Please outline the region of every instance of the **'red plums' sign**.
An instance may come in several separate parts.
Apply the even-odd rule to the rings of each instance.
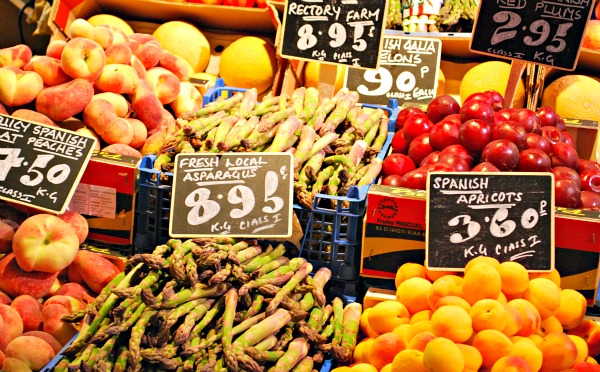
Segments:
[[[516,60],[520,60],[573,71],[576,65],[583,36],[587,21],[590,17],[594,4],[594,0],[571,1],[557,0],[541,0],[537,1],[527,0],[501,0],[497,1],[481,1],[478,14],[472,34],[470,49],[475,52]]]
[[[0,114],[0,199],[4,199],[50,212],[60,213],[64,212],[92,154],[96,140],[90,137],[83,136],[72,131],[31,122],[21,119]]]
[[[500,172],[489,173],[483,172],[435,172],[428,175],[427,189],[426,236],[426,260],[428,268],[444,270],[462,270],[470,259],[479,256],[487,256],[495,258],[500,262],[513,261],[520,263],[530,271],[551,271],[554,267],[554,176],[550,173]]]

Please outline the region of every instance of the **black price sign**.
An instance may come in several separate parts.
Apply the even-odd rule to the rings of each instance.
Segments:
[[[305,59],[364,68],[378,68],[379,49],[382,39],[387,4],[386,0],[287,0],[285,6],[283,21],[283,36],[280,44],[282,56],[294,59]]]
[[[64,129],[30,122],[17,118],[0,114],[0,198],[49,212],[60,213],[64,212],[92,154],[96,140]]]
[[[434,173],[428,175],[426,254],[428,268],[435,269],[462,270],[470,259],[481,255],[497,258],[500,262],[513,261],[521,263],[530,271],[551,271],[554,267],[554,210],[553,175],[549,173],[521,173],[511,172],[487,173],[480,172],[452,173]]]
[[[191,237],[225,235],[236,237],[290,237],[292,232],[292,168],[293,160],[291,153],[226,153],[220,154],[191,153],[176,155],[175,162],[169,231],[172,237]]]
[[[543,0],[539,1],[523,0],[502,0],[498,1],[481,1],[478,16],[472,34],[470,49],[475,52],[551,66],[572,71],[575,68],[577,61],[586,23],[590,17],[594,2],[593,0],[568,1],[564,0]]]
[[[400,105],[407,103],[426,105],[436,96],[437,80],[441,55],[441,40],[432,38],[422,38],[393,35],[384,35],[383,44],[380,55],[380,67],[376,70],[363,70],[352,68],[348,68],[345,85],[348,89],[356,91],[360,94],[362,103],[386,105],[390,98],[396,98]]]

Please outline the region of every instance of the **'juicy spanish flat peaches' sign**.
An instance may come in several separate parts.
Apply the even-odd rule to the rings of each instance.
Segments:
[[[590,16],[593,8],[594,0],[500,0],[496,1],[481,1],[478,16],[473,30],[470,47],[472,51],[516,60],[520,60],[570,70],[575,69],[586,23]]]
[[[340,64],[364,68],[377,68],[379,64],[379,51],[382,39],[387,6],[387,1],[383,0],[287,0],[283,20],[283,35],[280,45],[282,56],[294,59],[302,59],[313,60],[326,63]]]
[[[64,129],[30,122],[17,118],[0,114],[0,199],[5,199],[51,212],[62,213],[64,212],[92,154],[96,140]]]
[[[439,269],[462,270],[471,259],[478,256],[487,256],[495,258],[500,262],[517,261],[531,271],[551,271],[554,267],[554,181],[552,173],[538,173],[502,172],[493,173],[477,172],[432,173],[428,175],[426,227],[426,259],[429,269]]]

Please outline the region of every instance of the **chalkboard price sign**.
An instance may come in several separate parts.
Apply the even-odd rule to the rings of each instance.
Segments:
[[[347,65],[364,68],[378,68],[379,49],[381,44],[387,7],[387,1],[383,0],[287,0],[283,17],[283,35],[280,45],[280,54],[285,58],[315,60],[320,62]]]
[[[60,214],[64,212],[92,154],[96,140],[64,129],[40,124],[5,115],[0,114],[0,198],[46,211]]]
[[[472,34],[470,49],[475,52],[545,65],[572,71],[575,68],[586,23],[590,17],[594,2],[593,0],[568,1],[564,0],[541,0],[537,1],[517,0],[501,0],[497,1],[481,1],[478,16]]]
[[[463,270],[467,262],[478,256],[487,256],[495,258],[501,262],[514,261],[521,263],[530,271],[551,271],[554,267],[554,179],[551,173],[525,173],[509,172],[487,173],[480,172],[450,173],[433,172],[428,175],[427,205],[426,256],[428,267],[434,270],[438,269]]]
[[[191,153],[187,154],[181,153],[176,156],[175,161],[169,232],[172,237],[193,237],[223,235],[234,237],[290,237],[292,232],[292,168],[293,160],[291,153],[225,153],[221,154]]]
[[[391,97],[398,100],[399,104],[410,103],[421,105],[426,105],[436,96],[437,80],[441,55],[441,40],[432,38],[423,38],[394,35],[384,35],[383,44],[380,56],[380,67],[375,70],[364,70],[352,68],[348,68],[345,85],[348,89],[357,91],[360,95],[362,103],[385,105]]]

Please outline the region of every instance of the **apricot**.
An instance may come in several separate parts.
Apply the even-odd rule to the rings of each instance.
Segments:
[[[541,324],[541,317],[537,308],[532,304],[528,301],[523,299],[515,299],[508,302],[508,305],[510,305],[517,309],[517,310],[521,315],[523,324],[519,331],[515,334],[521,336],[528,336],[536,332],[539,328]]]
[[[526,361],[522,357],[511,355],[513,356],[506,356],[502,357],[495,362],[490,372],[531,372],[530,368]]]
[[[483,263],[493,267],[497,269],[499,267],[500,263],[497,259],[492,257],[486,256],[479,256],[470,260],[465,266],[464,270],[464,274],[465,274],[474,266],[478,264]]]
[[[464,342],[470,338],[473,332],[472,324],[472,320],[467,311],[458,306],[450,305],[438,308],[432,316],[431,325],[433,333],[437,336],[446,338],[458,343]]]
[[[423,310],[418,312],[414,314],[410,317],[409,324],[413,324],[414,323],[425,320],[430,320],[433,313],[433,311],[429,309],[425,310]]]
[[[407,371],[416,372],[427,372],[427,369],[424,364],[423,359],[423,352],[418,350],[410,349],[406,349],[399,352],[394,358],[392,362],[391,369],[392,372],[403,372]]]
[[[523,338],[523,340],[519,340],[516,342],[513,341],[513,346],[512,355],[517,356],[522,358],[526,361],[532,372],[536,372],[539,371],[542,365],[543,357],[541,350],[538,349],[535,343],[531,340],[527,338]]]
[[[379,372],[391,372],[392,370],[392,363],[390,363],[386,365],[382,368],[381,368]]]
[[[427,279],[428,279],[432,282],[433,282],[444,276],[449,275],[455,275],[458,273],[455,271],[433,270],[427,269],[427,267],[425,271],[426,275]]]
[[[505,328],[510,316],[507,310],[503,304],[496,300],[490,299],[482,299],[473,304],[469,313],[469,314],[472,319],[473,330],[476,332],[486,329],[495,329],[501,331]]]
[[[408,343],[409,342],[418,334],[424,332],[432,332],[433,334],[432,327],[432,322],[429,320],[423,320],[425,321],[420,321],[415,323],[409,324],[409,328],[406,335]]]
[[[462,283],[463,279],[461,277],[454,275],[446,275],[434,281],[428,291],[427,296],[427,301],[431,309],[435,309],[437,304],[440,299],[446,296],[460,296],[462,292]]]
[[[569,336],[563,333],[552,333],[545,336],[539,347],[543,354],[542,371],[561,371],[565,369],[570,368],[574,365],[577,359],[578,351],[576,346]]]
[[[500,331],[509,337],[514,335],[522,328],[523,324],[523,319],[521,313],[513,306],[507,303],[508,304],[503,304],[507,312],[507,317],[505,327]]]
[[[368,357],[369,363],[379,370],[388,364],[393,362],[395,355],[406,348],[406,344],[402,337],[396,333],[392,332],[388,332],[377,337],[373,342],[369,351]]]
[[[449,372],[461,372],[464,370],[465,362],[463,355],[457,344],[451,340],[444,337],[438,337],[428,343],[423,353],[423,363],[428,371]]]
[[[418,277],[414,277],[405,280],[397,287],[396,296],[397,300],[406,306],[410,314],[414,314],[420,311],[431,309],[427,300],[427,294],[429,289],[432,285],[431,281]]]
[[[536,278],[544,278],[548,279],[552,281],[560,288],[561,286],[561,277],[559,273],[556,269],[552,269],[551,271],[547,272],[529,272],[529,279],[532,280]]]
[[[529,282],[529,276],[527,271],[524,266],[519,263],[511,261],[507,261],[500,264],[497,269],[500,274],[502,282],[502,292],[508,296],[513,296],[521,294],[527,289]]]
[[[545,318],[553,314],[560,306],[560,289],[552,280],[544,278],[536,278],[531,280],[530,281],[527,290],[523,294],[522,298],[529,301],[537,308],[539,313],[542,318]]]
[[[351,372],[378,372],[378,369],[374,366],[370,364],[364,363],[360,363],[353,365],[350,369]]]
[[[466,300],[461,297],[457,296],[447,296],[440,298],[436,304],[435,308],[433,309],[434,311],[438,309],[443,306],[451,305],[458,306],[464,309],[468,312],[470,311],[471,307],[471,306]]]
[[[578,336],[572,335],[568,335],[568,336],[574,343],[577,349],[577,353],[576,364],[585,362],[588,358],[589,354],[589,348],[587,342],[582,338]]]
[[[436,337],[432,332],[428,331],[422,331],[411,338],[407,346],[407,349],[411,349],[418,350],[422,352],[425,348],[428,343]]]
[[[387,300],[379,303],[372,307],[368,314],[368,324],[373,330],[379,334],[382,334],[390,332],[396,327],[401,324],[408,322],[409,314],[406,306],[400,302],[392,300]]]
[[[574,328],[581,323],[585,315],[587,307],[587,302],[585,297],[578,291],[571,289],[562,289],[560,292],[560,304],[558,309],[554,312],[554,316],[559,320],[565,330],[569,330]]]
[[[554,316],[550,316],[541,320],[540,328],[535,332],[544,338],[548,334],[558,332],[563,332],[562,326],[559,320]]]
[[[481,353],[482,359],[482,366],[490,369],[499,358],[510,355],[513,350],[513,345],[510,339],[505,335],[499,331],[494,329],[487,329],[477,333],[473,339],[472,345]]]
[[[371,338],[367,338],[358,343],[355,348],[353,352],[353,361],[356,363],[369,363],[368,357],[369,355],[370,349],[374,340]]]
[[[463,355],[464,361],[465,361],[464,372],[477,372],[480,368],[482,364],[482,357],[478,349],[470,345],[464,344],[457,344],[460,350]]]
[[[472,305],[479,300],[486,298],[493,299],[497,299],[501,292],[502,284],[500,275],[494,267],[484,263],[480,263],[472,266],[465,274],[462,289],[462,296],[468,303]]]

